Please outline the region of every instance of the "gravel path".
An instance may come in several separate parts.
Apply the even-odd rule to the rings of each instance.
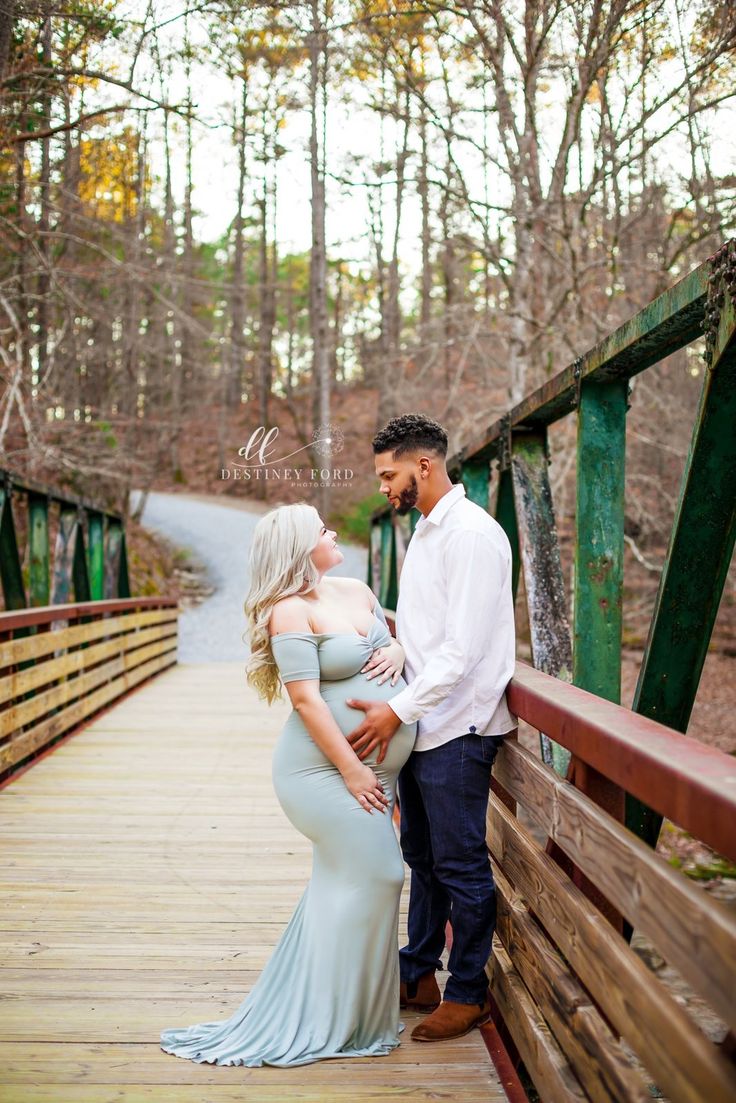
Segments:
[[[150,492],[142,518],[142,525],[163,535],[178,546],[189,550],[193,558],[201,563],[214,590],[213,594],[196,607],[181,610],[179,620],[179,661],[185,663],[220,661],[245,661],[249,649],[242,638],[245,628],[243,605],[249,582],[248,566],[249,548],[255,524],[265,510],[256,505],[251,508],[239,502],[231,505],[218,498],[180,493]],[[367,570],[367,552],[363,548],[339,542],[345,558],[333,573],[365,579]],[[131,509],[135,507],[141,492],[133,491],[131,495]]]

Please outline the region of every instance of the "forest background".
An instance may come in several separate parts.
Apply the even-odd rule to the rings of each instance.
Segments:
[[[420,409],[447,425],[453,451],[716,250],[732,232],[736,213],[736,19],[732,2],[715,0],[316,0],[281,4],[91,0],[69,3],[0,0],[0,466],[128,513],[129,489],[178,489],[273,502],[309,496],[345,535],[366,539],[368,513],[378,503],[369,439],[389,415]],[[656,589],[703,375],[702,347],[697,343],[635,379],[628,422],[626,641],[640,645]],[[278,428],[278,453],[351,476],[308,489],[289,477],[247,481],[222,478],[259,426]],[[564,551],[574,513],[574,418],[552,428],[552,485]],[[736,655],[734,574],[723,600],[714,646]]]

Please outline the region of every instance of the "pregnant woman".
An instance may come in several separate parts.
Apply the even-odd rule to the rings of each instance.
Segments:
[[[314,507],[301,503],[281,507],[262,517],[255,529],[251,551],[251,586],[245,605],[252,644],[247,679],[270,704],[279,694],[279,678],[286,686],[293,707],[273,754],[273,783],[279,802],[292,824],[313,842],[313,875],[271,957],[250,993],[227,1020],[162,1031],[161,1049],[198,1062],[233,1065],[301,1065],[321,1059],[386,1055],[399,1044],[398,908],[405,870],[392,822],[397,774],[413,749],[417,726],[401,724],[380,767],[373,756],[362,763],[345,738],[363,715],[345,704],[351,697],[387,701],[407,685],[400,676],[404,652],[391,637],[383,613],[371,590],[359,580],[323,577],[344,558]]]

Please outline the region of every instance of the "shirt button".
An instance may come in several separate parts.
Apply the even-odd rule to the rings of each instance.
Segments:
[[[472,733],[476,733],[476,726],[474,725],[470,725],[469,730]]]

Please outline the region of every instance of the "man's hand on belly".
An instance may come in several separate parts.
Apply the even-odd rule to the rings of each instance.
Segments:
[[[365,711],[364,721],[346,737],[360,759],[364,760],[376,747],[380,748],[376,762],[376,766],[382,763],[386,755],[390,741],[402,722],[386,702],[367,701],[349,698],[345,701],[349,707]]]

